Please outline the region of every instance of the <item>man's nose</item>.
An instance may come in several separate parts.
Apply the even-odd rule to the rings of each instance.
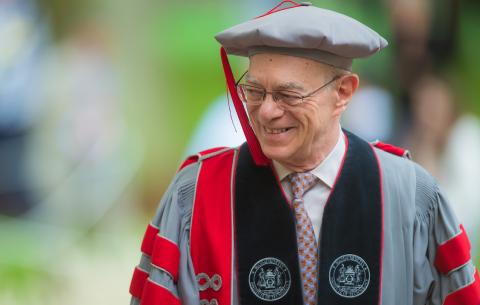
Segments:
[[[261,105],[260,106],[259,113],[262,118],[270,120],[283,115],[284,111],[277,102],[274,101],[273,96],[271,93],[266,93],[265,99]]]

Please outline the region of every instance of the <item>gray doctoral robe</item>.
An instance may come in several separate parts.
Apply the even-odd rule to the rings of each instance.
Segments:
[[[422,168],[414,162],[375,148],[380,163],[383,182],[384,210],[384,247],[381,290],[381,305],[421,305],[425,304],[442,305],[447,296],[473,283],[475,268],[471,261],[445,275],[440,273],[434,265],[436,253],[439,246],[459,234],[460,225],[446,199],[433,178]],[[167,289],[181,300],[183,305],[197,305],[210,304],[199,301],[199,290],[189,250],[189,234],[197,175],[204,155],[199,161],[184,168],[176,176],[160,202],[159,209],[150,224],[159,229],[161,235],[177,244],[180,250],[180,260],[178,282],[174,283],[170,274],[152,265],[148,255],[143,253],[138,267],[147,272],[151,281]],[[140,300],[132,296],[131,305],[140,305]],[[238,305],[238,299],[234,290],[233,305]],[[232,284],[235,290],[237,286],[234,277]]]

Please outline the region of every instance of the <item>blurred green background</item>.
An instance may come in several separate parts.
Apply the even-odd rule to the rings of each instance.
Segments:
[[[0,0],[0,304],[128,304],[128,289],[132,271],[140,256],[139,248],[144,229],[151,218],[163,193],[186,153],[188,145],[207,108],[214,101],[225,97],[225,84],[215,34],[228,27],[261,14],[275,5],[278,1],[166,1],[96,0],[74,1],[48,0]],[[455,110],[476,117],[480,114],[480,39],[480,6],[478,1],[420,1],[427,7],[430,57],[429,69],[447,81],[455,97]],[[395,21],[408,7],[396,6],[396,0],[326,1],[312,1],[317,6],[338,10],[369,25],[390,41],[390,47],[373,58],[358,61],[353,68],[367,84],[374,84],[389,93],[393,101],[392,131],[388,138],[396,144],[407,143],[413,119],[408,70],[402,77],[402,44],[417,44],[397,33],[403,31]],[[231,58],[236,76],[244,73],[247,59]],[[476,197],[470,200],[480,209],[480,203]],[[407,57],[405,67],[416,62]]]

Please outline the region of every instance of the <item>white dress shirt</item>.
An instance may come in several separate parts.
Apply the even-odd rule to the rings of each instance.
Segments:
[[[309,172],[319,178],[319,182],[312,187],[303,197],[306,211],[311,220],[316,238],[318,242],[321,227],[324,209],[327,200],[334,184],[344,156],[346,147],[344,133],[340,131],[337,143],[332,150],[322,162],[317,167]],[[285,178],[294,171],[292,171],[286,168],[276,161],[273,161],[274,168],[276,170],[285,194],[290,202],[293,194],[292,193],[289,180]]]

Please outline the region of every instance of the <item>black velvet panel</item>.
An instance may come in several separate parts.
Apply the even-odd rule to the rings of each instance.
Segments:
[[[293,212],[283,195],[272,171],[269,167],[259,167],[254,164],[246,144],[241,147],[237,168],[235,187],[235,213],[237,265],[240,305],[270,304],[299,305],[303,303],[300,275],[299,274],[295,222]],[[291,283],[288,292],[278,300],[270,301],[265,301],[253,294],[249,281],[249,274],[253,266],[262,259],[269,257],[276,258],[285,264],[289,271]],[[272,270],[277,273],[283,272],[278,271]]]
[[[324,210],[319,253],[318,305],[378,304],[381,267],[382,209],[380,172],[374,151],[369,144],[345,130],[349,144],[343,167]],[[242,145],[236,171],[235,194],[235,212],[237,271],[240,305],[277,304],[302,305],[303,301],[298,259],[294,214],[283,195],[274,175],[269,167],[259,167],[254,164],[246,145]],[[286,295],[276,301],[265,301],[256,296],[250,287],[249,274],[253,266],[262,258],[273,257],[283,262],[287,267],[291,276],[291,287]],[[365,270],[368,265],[369,282],[365,289],[359,293],[354,281],[349,282],[343,278],[342,291],[336,293],[330,283],[330,270],[336,270],[335,277],[341,281],[338,276],[342,273],[348,278],[348,271],[357,265],[347,259],[353,255],[360,258],[366,263],[358,268]],[[353,268],[357,281],[365,283],[365,278],[357,276],[362,273]],[[331,268],[335,260],[339,263],[337,269]],[[344,272],[341,271],[342,265],[342,257],[346,259],[344,263]],[[350,291],[351,295],[345,296]]]
[[[382,211],[381,184],[378,164],[373,150],[369,144],[351,133],[345,132],[348,138],[349,145],[342,171],[325,207],[321,232],[319,271],[318,305],[353,304],[371,305],[379,303],[379,291],[381,268]],[[368,266],[370,275],[370,282],[367,288],[361,295],[353,297],[347,297],[337,294],[330,283],[329,273],[332,265],[337,258],[349,254],[353,254],[362,258]],[[345,285],[347,291],[353,289]],[[347,262],[344,267],[349,267]]]

